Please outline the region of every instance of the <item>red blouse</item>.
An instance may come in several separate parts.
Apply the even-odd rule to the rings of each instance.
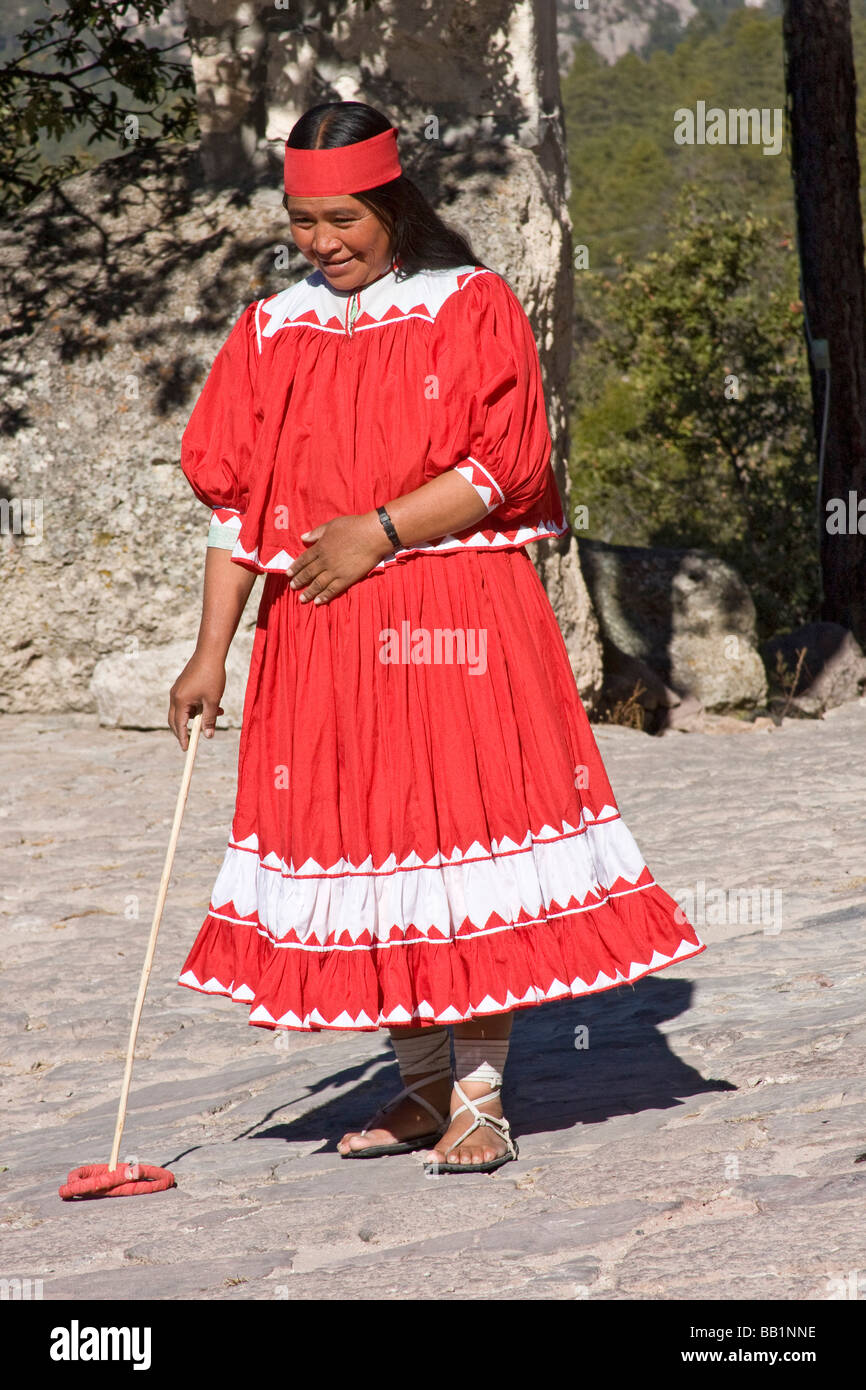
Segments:
[[[213,521],[234,529],[233,560],[254,571],[284,571],[307,547],[299,536],[335,516],[368,512],[452,468],[467,479],[489,506],[483,523],[384,558],[375,570],[418,553],[521,545],[568,530],[550,461],[551,449],[537,348],[527,316],[503,277],[483,267],[469,265],[442,271],[422,271],[400,281],[393,271],[355,292],[333,290],[320,271],[243,311],[213,364],[182,438],[181,466],[197,497],[214,511]]]

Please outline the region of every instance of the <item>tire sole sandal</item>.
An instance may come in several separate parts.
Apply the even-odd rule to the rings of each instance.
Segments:
[[[391,1145],[369,1145],[362,1149],[349,1151],[341,1154],[341,1158],[358,1159],[371,1158],[408,1153],[424,1148],[433,1148],[438,1141],[447,1130],[447,1125],[436,1134],[418,1137]],[[358,1132],[364,1134],[366,1129]]]
[[[519,1155],[518,1147],[511,1137],[509,1123],[506,1119],[486,1114],[478,1110],[477,1103],[472,1102],[455,1079],[454,1088],[464,1103],[450,1116],[449,1126],[462,1111],[472,1112],[473,1122],[457,1142],[449,1147],[449,1151],[456,1148],[479,1127],[486,1125],[496,1130],[506,1142],[509,1151],[497,1158],[479,1163],[442,1163],[432,1160],[424,1164],[424,1172],[427,1177],[448,1173],[489,1173],[509,1162],[517,1159]],[[501,1086],[494,1086],[488,1095],[479,1098],[479,1104],[489,1100],[500,1093]]]
[[[359,1134],[365,1135],[373,1126],[373,1120],[384,1115],[407,1096],[411,1096],[422,1107],[428,1111],[439,1127],[433,1132],[386,1145],[369,1145],[362,1149],[351,1150],[340,1155],[343,1159],[363,1159],[411,1153],[418,1149],[433,1147],[447,1130],[450,1120],[418,1093],[417,1088],[430,1082],[452,1077],[450,1068],[422,1077],[411,1086],[406,1086],[369,1119]]]

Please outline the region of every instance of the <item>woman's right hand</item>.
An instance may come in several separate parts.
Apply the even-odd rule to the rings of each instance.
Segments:
[[[168,724],[183,750],[187,748],[189,740],[187,725],[198,712],[202,712],[201,728],[205,737],[214,737],[216,717],[225,712],[219,703],[225,688],[226,676],[224,661],[213,660],[196,653],[186,665],[171,688]]]

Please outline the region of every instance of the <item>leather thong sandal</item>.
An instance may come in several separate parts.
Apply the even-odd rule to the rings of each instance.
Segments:
[[[412,1152],[417,1149],[434,1147],[450,1125],[450,1118],[439,1111],[418,1092],[417,1088],[436,1080],[451,1078],[452,1072],[450,1067],[420,1077],[411,1085],[405,1087],[374,1114],[359,1133],[365,1135],[370,1129],[382,1127],[373,1125],[374,1120],[384,1115],[406,1096],[411,1095],[416,1103],[428,1111],[437,1124],[435,1131],[390,1144],[371,1145],[364,1148],[341,1153],[341,1157],[354,1159],[378,1157]]]
[[[478,1105],[496,1096],[501,1090],[501,1084],[493,1085],[488,1095],[480,1097],[474,1102],[468,1097],[455,1078],[454,1087],[463,1104],[449,1117],[449,1124],[464,1111],[471,1111],[474,1118],[472,1123],[458,1141],[449,1147],[449,1152],[457,1147],[471,1134],[483,1124],[493,1128],[504,1138],[507,1145],[507,1152],[494,1159],[478,1163],[449,1163],[432,1160],[424,1164],[425,1175],[437,1175],[443,1173],[491,1172],[506,1163],[518,1159],[519,1149],[511,1139],[509,1122],[503,1117],[498,1117],[479,1111]]]

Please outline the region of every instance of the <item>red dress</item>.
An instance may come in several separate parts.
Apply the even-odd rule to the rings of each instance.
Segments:
[[[229,842],[204,921],[177,982],[246,1003],[251,1024],[272,1028],[372,1030],[394,1024],[446,1024],[612,988],[705,950],[673,899],[655,883],[620,815],[573,677],[563,638],[525,543],[567,530],[555,480],[537,350],[527,316],[504,278],[484,267],[468,266],[398,278],[394,270],[355,293],[337,291],[318,272],[244,311],[216,359],[182,439],[182,467],[194,491],[230,532],[234,562],[265,573],[240,736],[237,798]],[[488,503],[488,516],[463,532],[391,555],[328,604],[301,603],[284,570],[306,548],[300,534],[337,515],[367,512],[456,467]]]

